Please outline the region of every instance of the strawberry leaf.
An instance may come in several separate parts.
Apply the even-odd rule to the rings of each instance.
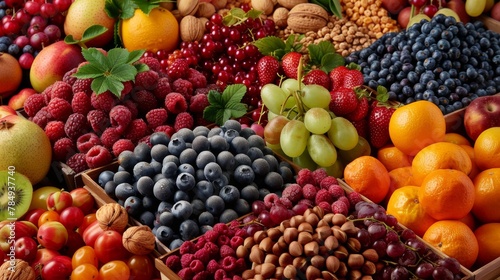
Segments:
[[[327,54],[331,54],[335,53],[335,48],[334,46],[331,42],[323,41],[317,44],[310,44],[308,47],[309,55],[310,59],[310,63],[314,65],[321,65],[321,61],[323,57]]]
[[[376,91],[377,89],[376,100],[382,103],[386,103],[387,102],[389,98],[389,94],[387,90],[384,86],[378,85]]]
[[[209,91],[208,96],[208,100],[210,105],[205,108],[203,112],[203,118],[218,125],[222,125],[231,118],[238,118],[242,116],[247,112],[247,108],[245,104],[240,102],[247,91],[246,86],[239,84],[234,84],[232,85],[228,85],[225,90],[221,93],[215,90]]]
[[[103,34],[108,30],[106,27],[99,25],[92,25],[86,29],[82,35],[82,38],[79,40],[74,39],[73,35],[69,35],[65,36],[64,40],[66,44],[78,44],[82,46],[82,48],[85,44],[87,42],[94,38],[95,38]]]
[[[141,9],[147,16],[151,11],[151,10],[157,7],[159,7],[159,4],[165,1],[153,0],[150,1],[146,0],[132,0],[139,9]]]
[[[131,18],[134,14],[136,8],[138,8],[136,4],[134,2],[136,1],[130,0],[106,0],[105,5],[105,10],[109,17],[117,19],[126,19]]]
[[[272,55],[278,50],[284,50],[286,45],[284,41],[280,38],[275,36],[267,36],[265,37],[257,40],[252,43],[259,49],[259,51],[264,55]]]
[[[321,69],[327,73],[328,73],[335,68],[339,66],[345,65],[345,59],[340,54],[336,53],[329,53],[324,55],[321,59],[320,68]]]

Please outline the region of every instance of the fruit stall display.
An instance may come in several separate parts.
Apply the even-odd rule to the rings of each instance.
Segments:
[[[100,274],[99,279],[335,279],[339,278],[368,279],[493,279],[499,276],[500,249],[495,242],[500,230],[500,217],[495,205],[499,198],[499,105],[500,5],[488,0],[459,0],[271,1],[179,0],[175,2],[62,0],[0,0],[0,146],[2,193],[1,234],[2,271],[18,279],[89,279]]]

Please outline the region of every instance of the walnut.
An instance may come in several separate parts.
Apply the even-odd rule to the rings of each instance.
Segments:
[[[197,0],[177,0],[177,9],[178,9],[181,16],[192,15],[196,14],[197,11],[199,6],[199,1]]]
[[[251,5],[254,9],[262,12],[266,15],[269,15],[273,13],[275,2],[272,0],[251,0]]]
[[[205,27],[204,21],[194,16],[189,15],[182,18],[179,25],[180,34],[182,41],[187,42],[200,41],[204,35]]]
[[[198,17],[202,17],[209,18],[214,14],[215,14],[216,10],[215,6],[213,4],[206,2],[201,2],[196,13],[197,18]]]
[[[291,9],[298,4],[304,3],[308,3],[308,1],[306,0],[279,0],[276,2],[282,6],[288,9]]]
[[[288,18],[287,23],[292,30],[297,33],[306,33],[310,31],[314,31],[315,32],[327,25],[329,17],[327,11],[320,6],[316,4],[310,3],[303,3],[297,5],[290,10],[288,14]]]
[[[218,10],[226,7],[228,1],[226,0],[212,0],[211,2],[215,7]]]
[[[96,218],[98,222],[100,227],[104,230],[114,230],[118,232],[123,232],[127,226],[128,222],[128,214],[125,208],[117,203],[109,203],[100,207],[96,212]]]
[[[36,280],[36,275],[34,269],[30,266],[28,262],[20,259],[13,260],[8,260],[3,263],[0,267],[0,280],[8,280],[12,279],[27,280]]]
[[[287,22],[289,10],[288,9],[283,7],[280,7],[276,9],[273,14],[273,19],[276,25],[277,26],[281,28],[286,28],[287,26]]]
[[[144,226],[133,226],[129,228],[123,233],[122,242],[124,247],[131,253],[137,255],[146,255],[150,253],[154,250],[156,241],[155,236],[151,230],[148,226],[142,225]]]

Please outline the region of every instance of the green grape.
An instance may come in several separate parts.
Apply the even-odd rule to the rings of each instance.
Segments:
[[[264,139],[270,144],[275,145],[280,143],[280,138],[281,132],[283,128],[290,120],[286,118],[287,117],[281,115],[277,115],[277,116],[268,122],[264,128]]]
[[[304,123],[306,127],[311,133],[318,134],[323,134],[329,131],[332,124],[332,120],[330,115],[328,111],[322,108],[317,107],[309,109],[305,114],[304,117]]]
[[[335,147],[328,137],[323,134],[311,134],[308,140],[307,145],[307,149],[309,154],[315,163],[322,167],[327,167],[333,165],[337,159],[337,152]]]
[[[267,84],[262,87],[261,92],[261,99],[266,107],[268,108],[270,112],[277,114],[280,114],[282,106],[284,103],[286,96],[283,90],[278,86],[274,84]]]
[[[328,175],[338,178],[342,178],[344,177],[343,174],[345,166],[340,158],[337,158],[337,159],[333,165],[324,168],[326,171]]]
[[[327,134],[330,139],[336,147],[342,150],[349,150],[355,147],[358,142],[359,137],[356,129],[350,121],[345,118],[341,117],[336,117],[331,120],[331,126]]]
[[[318,168],[318,165],[314,162],[306,149],[301,155],[292,159],[293,163],[301,167],[302,168],[306,168],[312,170],[314,170]]]
[[[285,80],[281,82],[281,87],[285,93],[285,97],[291,95],[287,102],[286,107],[286,108],[290,108],[296,105],[296,101],[294,97],[293,96],[293,92],[299,90],[299,85],[298,80],[290,78]],[[301,84],[302,89],[306,85],[302,84]]]
[[[281,148],[286,155],[293,158],[298,156],[302,154],[306,148],[308,140],[310,133],[306,128],[303,122],[298,120],[291,120],[284,126],[281,132],[280,138],[280,142]]]
[[[360,136],[358,138],[358,142],[355,146],[355,147],[349,150],[338,150],[338,154],[339,156],[345,164],[347,164],[357,158],[363,156],[372,154],[371,153],[371,147],[368,141],[364,138]]]
[[[279,114],[276,114],[268,110],[267,114],[267,118],[268,122],[270,121],[277,116],[279,116]]]
[[[319,107],[320,108],[328,108],[331,100],[331,96],[328,90],[322,86],[314,84],[310,84],[302,88],[302,101],[306,107],[311,108]]]

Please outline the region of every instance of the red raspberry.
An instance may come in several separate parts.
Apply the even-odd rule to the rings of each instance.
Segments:
[[[244,238],[241,236],[236,236],[238,235],[231,237],[230,242],[231,247],[235,250],[241,245],[243,245],[244,241]]]
[[[194,273],[198,273],[202,271],[204,271],[205,267],[202,261],[197,259],[195,259],[190,263],[190,267],[193,271]]]
[[[148,56],[144,56],[140,58],[138,62],[146,64],[149,68],[151,70],[158,72],[161,70],[161,66],[160,62],[156,58]]]
[[[148,130],[147,125],[143,119],[136,119],[132,121],[127,129],[124,133],[124,137],[131,140],[131,141],[135,143],[136,142],[143,137],[148,133]]]
[[[143,143],[147,144],[151,149],[152,147],[150,136],[152,135],[147,135],[143,137],[138,140],[138,143]]]
[[[179,248],[179,252],[181,255],[188,254],[193,254],[195,251],[195,245],[192,241],[188,240],[184,242],[183,242]]]
[[[101,145],[101,142],[99,138],[95,133],[91,132],[84,134],[79,137],[78,138],[76,142],[79,152],[83,153],[87,153],[89,149],[96,145]]]
[[[329,176],[325,178],[320,182],[319,187],[322,189],[328,189],[330,185],[338,185],[338,181],[335,177],[331,176]]]
[[[191,262],[195,260],[194,254],[190,253],[185,253],[187,254],[182,254],[181,259],[181,264],[182,268],[184,268],[189,267]]]
[[[236,258],[232,256],[227,256],[225,257],[224,257],[221,263],[221,265],[224,270],[229,272],[233,272],[235,270],[236,266]]]
[[[319,207],[323,209],[324,213],[324,214],[331,213],[331,204],[326,201],[321,201],[318,205]]]
[[[170,255],[166,258],[165,263],[165,265],[171,269],[173,271],[177,271],[181,269],[180,257],[177,255]]]
[[[144,90],[139,90],[141,91],[134,92],[132,95],[132,99],[136,102],[138,110],[143,114],[145,114],[151,110],[156,108],[158,107],[158,103],[155,97],[151,92]]]
[[[73,74],[75,74],[77,72],[78,68],[76,67],[66,72],[63,76],[62,80],[71,86],[72,86],[77,79]]]
[[[201,250],[196,250],[194,253],[195,258],[203,262],[204,263],[208,263],[210,259],[210,256],[209,251],[204,248],[199,249]]]
[[[345,196],[345,192],[343,188],[339,185],[335,184],[329,186],[328,191],[332,196],[335,200],[343,196]]]
[[[336,200],[344,202],[348,208],[348,210],[351,206],[349,200],[346,196],[341,196],[343,197],[340,197]]]
[[[317,192],[315,200],[315,204],[317,205],[322,201],[326,201],[329,203],[333,203],[334,200],[332,195],[330,194],[328,190],[322,189],[321,189]]]
[[[175,130],[172,126],[168,125],[163,125],[156,127],[154,130],[154,132],[163,132],[169,136],[171,137],[175,132]]]
[[[152,70],[148,70],[148,71],[141,72],[136,75],[135,80],[135,89],[137,89],[142,90],[140,89],[152,90],[156,88],[158,79],[159,79],[159,75],[156,71]]]
[[[232,280],[242,280],[244,279],[240,276],[238,275],[233,275],[233,276]],[[242,271],[244,271],[246,269],[246,265],[245,265]],[[237,262],[237,270],[238,268],[238,263],[239,259]]]
[[[240,237],[245,238],[249,235],[248,234],[246,230],[242,228],[240,228],[236,230],[235,235],[236,236]]]
[[[116,128],[119,133],[123,133],[126,129],[130,123],[132,119],[132,114],[128,108],[126,106],[122,105],[118,105],[114,107],[110,110],[109,117],[112,126]]]
[[[196,273],[192,279],[193,280],[205,280],[209,278],[210,274],[208,271],[201,271],[197,273]]]
[[[114,156],[117,157],[124,151],[133,151],[135,147],[131,140],[127,139],[118,139],[112,146],[112,151]]]
[[[120,94],[120,99],[122,100],[126,99],[126,98],[132,91],[134,86],[132,82],[130,81],[127,81],[123,82],[123,84],[124,88],[122,90]]]
[[[25,100],[24,105],[24,110],[29,117],[34,117],[38,111],[39,111],[44,107],[46,106],[45,99],[43,95],[39,94],[35,94],[31,95]]]
[[[116,97],[109,91],[104,92],[100,94],[96,94],[94,91],[91,95],[91,103],[93,108],[96,109],[102,110],[107,113],[114,107],[117,101]]]
[[[207,85],[207,81],[206,77],[202,73],[195,69],[189,67],[187,75],[187,80],[191,83],[194,88],[205,88]]]
[[[312,171],[306,168],[302,168],[297,174],[296,183],[303,187],[306,184],[315,184],[315,182],[314,178],[312,174]]]
[[[308,208],[313,208],[314,206],[314,202],[312,200],[308,199],[302,199],[296,204],[304,204],[308,206]]]
[[[338,201],[333,202],[331,206],[332,213],[337,214],[342,214],[345,216],[349,215],[348,214],[348,208],[346,204],[342,201],[340,200],[336,200]]]
[[[189,69],[189,64],[186,59],[180,58],[176,58],[173,63],[168,67],[167,72],[168,77],[172,80],[175,80],[184,77]]]
[[[214,280],[223,280],[225,279],[227,275],[225,270],[223,268],[219,268],[214,274]]]
[[[97,145],[93,147],[86,153],[85,158],[85,160],[89,168],[96,168],[101,167],[112,162],[113,159],[111,154],[108,149],[100,145]]]
[[[294,203],[288,198],[286,197],[280,197],[278,201],[277,200],[276,204],[279,204],[283,206],[288,209],[290,209],[292,208]]]
[[[230,256],[234,257],[236,255],[235,251],[231,246],[227,245],[222,245],[220,248],[220,253],[219,251],[220,257],[220,258],[224,258],[228,256]]]
[[[192,96],[191,95],[189,107],[190,112],[197,113],[202,113],[206,107],[210,105],[209,101],[208,100],[208,96],[204,94],[197,94]]]
[[[269,209],[278,201],[279,201],[279,196],[277,194],[273,193],[268,193],[264,198],[264,202],[265,206]]]
[[[41,93],[42,97],[43,95],[45,99],[45,103],[48,104],[51,99],[51,92],[53,85],[50,85],[44,89]]]
[[[203,113],[194,113],[195,125],[198,126],[207,126],[212,124],[212,123],[208,121],[203,118]]]
[[[298,202],[302,197],[302,189],[300,185],[296,184],[288,184],[282,192],[282,197],[287,198],[292,202]]]
[[[218,223],[213,226],[212,230],[218,232],[220,234],[224,234],[229,229],[227,225],[223,223]]]
[[[69,102],[61,98],[56,97],[51,99],[47,106],[49,112],[53,117],[54,119],[64,121],[73,113],[71,105]]]
[[[316,196],[318,189],[313,184],[309,184],[309,183],[302,187],[302,193],[303,197],[310,200],[314,200]]]
[[[347,197],[351,206],[352,207],[353,207],[359,202],[363,201],[362,195],[357,192],[352,192],[347,194]]]
[[[88,113],[92,108],[90,97],[85,93],[80,91],[81,92],[76,92],[73,96],[71,103],[72,110],[76,113],[80,113],[84,115],[87,115]]]
[[[220,270],[220,266],[219,264],[215,259],[211,259],[206,266],[206,270],[211,274],[215,274],[215,273],[219,268]]]
[[[85,160],[85,154],[81,153],[77,153],[72,156],[66,161],[66,165],[68,165],[75,173],[79,173],[89,169],[89,168]]]
[[[63,81],[57,81],[52,85],[51,94],[51,100],[54,98],[61,98],[69,102],[71,102],[71,101],[73,94],[71,85]]]
[[[185,128],[192,129],[194,126],[194,120],[192,115],[187,112],[184,112],[177,114],[176,118],[175,116],[174,127],[175,131],[179,131],[180,129]]]
[[[153,130],[157,127],[162,125],[167,121],[168,117],[168,115],[166,109],[162,108],[158,108],[156,109],[150,110],[150,111],[146,113],[146,120],[148,124],[148,127]]]
[[[313,176],[315,180],[315,186],[319,186],[321,181],[325,178],[329,176],[327,172],[324,168],[316,168],[312,173]]]
[[[211,242],[207,242],[207,241],[204,237],[203,235],[199,237],[195,245],[196,250],[201,250],[199,249],[204,248],[204,246],[208,243],[213,243]],[[209,248],[207,248],[207,252],[208,251],[211,253]],[[218,252],[218,249],[217,250]]]
[[[76,148],[74,143],[70,138],[64,137],[54,142],[53,148],[53,156],[54,160],[63,162],[65,161],[76,153]]]
[[[87,120],[91,127],[94,132],[99,135],[108,127],[110,126],[110,122],[109,119],[104,111],[98,110],[91,110],[87,115]]]
[[[186,99],[182,94],[175,92],[170,92],[165,98],[165,107],[169,113],[174,114],[178,114],[186,111],[188,107]]]
[[[172,90],[181,94],[185,97],[186,100],[189,100],[191,96],[192,96],[194,91],[193,89],[193,85],[188,80],[180,79],[176,79],[172,84]]]
[[[191,280],[194,276],[195,275],[191,268],[188,266],[184,268],[183,268],[177,273],[179,277],[183,280]]]
[[[121,136],[120,132],[114,127],[109,127],[104,130],[105,131],[101,134],[100,138],[102,145],[103,145],[107,148],[112,148],[113,144],[119,140]]]
[[[158,100],[164,100],[167,94],[173,91],[172,90],[168,77],[163,77],[158,80],[157,86],[153,91],[153,93]]]
[[[241,224],[238,220],[234,220],[230,221],[230,222],[228,226],[230,230],[234,230],[233,231],[239,228],[240,228]],[[234,235],[234,232],[233,233],[229,235],[232,236]]]
[[[225,234],[229,231],[229,227],[225,233],[224,231],[224,234],[219,235],[219,237],[217,239],[217,245],[220,247],[224,245],[228,245],[230,244],[230,240],[228,236]]]
[[[83,92],[90,96],[92,93],[91,84],[93,80],[93,79],[88,78],[86,79],[78,79],[73,83],[72,88],[73,93],[79,92]]]
[[[83,114],[78,113],[74,113],[70,115],[66,121],[64,129],[68,137],[75,140],[80,136],[87,132],[88,132],[88,130],[86,118]]]
[[[59,139],[65,137],[66,135],[64,129],[64,122],[60,121],[51,121],[49,122],[48,122],[44,129],[45,133],[51,142],[52,143],[53,143]]]
[[[219,233],[218,232],[213,230],[208,230],[210,231],[205,232],[205,234],[203,235],[207,241],[214,242],[214,243],[216,242],[219,235]]]
[[[247,268],[245,259],[241,257],[237,259],[236,264],[236,271],[240,273],[244,271]],[[233,280],[236,279],[242,279],[240,278],[234,278],[240,276],[236,275],[234,277],[233,275]]]

